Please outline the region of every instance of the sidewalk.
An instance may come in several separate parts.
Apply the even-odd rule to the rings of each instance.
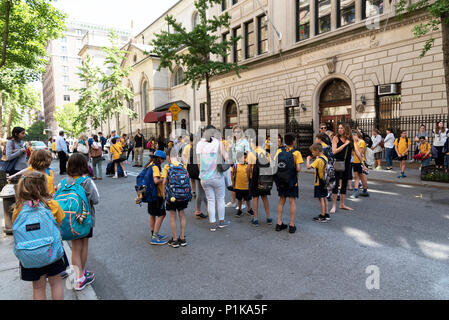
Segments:
[[[397,167],[393,167],[393,170],[370,170],[368,177],[368,184],[370,180],[371,181],[407,185],[421,187],[427,187],[434,188],[445,189],[449,190],[449,183],[444,183],[429,181],[422,181],[421,178],[420,171],[416,168],[406,168],[405,173],[407,178],[397,178],[400,173],[400,169]],[[314,169],[306,169],[303,171],[310,174],[314,174]]]
[[[13,252],[14,242],[13,237],[6,235],[3,231],[4,224],[3,221],[3,213],[0,213],[0,300],[32,300],[33,296],[32,283],[23,281],[20,278],[20,272],[19,263]],[[98,300],[95,291],[91,285],[87,286],[83,291],[77,292],[75,290],[69,289],[68,283],[64,281],[65,290],[64,291],[64,300]],[[64,248],[70,263],[71,263],[71,250],[67,242],[64,242]],[[50,300],[51,296],[50,286],[47,284],[47,299]],[[0,199],[0,208],[4,208],[2,202]]]

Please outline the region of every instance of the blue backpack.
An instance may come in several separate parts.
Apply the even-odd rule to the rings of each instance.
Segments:
[[[32,207],[26,202],[14,223],[12,228],[15,244],[14,249],[14,253],[21,263],[24,268],[40,268],[51,264],[62,258],[64,254],[63,245],[61,239],[61,233],[58,225],[50,209],[46,208],[43,204],[39,203],[38,207]]]
[[[85,237],[89,234],[92,227],[92,217],[90,213],[90,206],[84,188],[80,185],[89,178],[85,177],[79,177],[74,183],[70,184],[67,183],[67,179],[61,180],[61,188],[59,188],[55,194],[54,198],[60,205],[65,214],[65,217],[61,225],[62,237],[63,240],[72,240]]]
[[[154,165],[151,165],[145,168],[144,168],[142,172],[137,176],[136,181],[136,187],[135,187],[137,192],[143,192],[142,202],[148,203],[153,202],[157,200],[157,188],[154,183],[153,174],[153,169],[152,169]]]
[[[277,171],[274,178],[278,189],[288,189],[294,187],[297,183],[297,171],[295,166],[293,153],[297,150],[294,149],[288,152],[287,152],[285,147],[282,147],[280,152],[277,157]]]
[[[323,148],[323,152],[324,154],[327,158],[329,163],[333,164],[335,159],[332,151],[332,148],[329,144],[327,147]]]
[[[191,201],[192,197],[191,187],[190,180],[189,176],[182,163],[176,166],[170,163],[167,175],[167,181],[165,191],[166,198],[168,202],[183,201]],[[174,197],[175,201],[172,201]]]

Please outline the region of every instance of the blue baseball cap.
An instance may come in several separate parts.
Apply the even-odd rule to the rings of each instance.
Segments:
[[[157,150],[154,154],[155,157],[158,157],[163,159],[166,160],[166,154],[165,152],[161,150]]]

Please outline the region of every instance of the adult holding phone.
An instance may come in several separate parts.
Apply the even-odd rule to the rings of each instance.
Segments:
[[[23,140],[26,134],[25,129],[21,127],[13,127],[11,139],[8,139],[6,146],[6,154],[7,160],[11,162],[14,161],[15,163],[13,169],[9,173],[12,175],[28,167],[27,162],[27,158],[26,149],[24,145]]]

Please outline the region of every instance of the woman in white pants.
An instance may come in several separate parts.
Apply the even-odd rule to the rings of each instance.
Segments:
[[[217,228],[226,228],[230,223],[229,221],[225,221],[225,192],[226,188],[223,173],[217,170],[217,166],[219,154],[219,149],[225,160],[227,159],[227,155],[221,142],[213,136],[215,132],[218,132],[214,126],[208,126],[202,139],[198,142],[196,150],[200,171],[200,175],[201,183],[206,194],[208,206],[207,206],[210,223],[210,231],[216,231]],[[216,223],[216,208],[217,206],[219,224]]]

